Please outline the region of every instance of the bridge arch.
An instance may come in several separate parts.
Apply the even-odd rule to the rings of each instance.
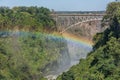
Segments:
[[[61,34],[68,30],[69,29],[75,27],[75,26],[86,22],[95,21],[101,21],[103,19],[101,18],[96,18],[94,19],[90,19],[81,21],[77,23],[71,25],[65,28],[63,29],[65,30],[60,31]]]

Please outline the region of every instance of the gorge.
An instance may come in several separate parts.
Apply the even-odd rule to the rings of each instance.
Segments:
[[[96,33],[104,31],[107,26],[105,27],[101,27],[101,21],[90,21],[88,22],[76,25],[74,25],[76,26],[69,29],[63,33],[62,34],[63,38],[65,39],[67,43],[67,47],[68,51],[67,56],[65,56],[64,55],[67,55],[63,53],[62,52],[62,56],[63,56],[64,56],[64,58],[63,60],[63,57],[59,57],[61,58],[60,59],[62,63],[64,62],[64,64],[63,64],[59,63],[58,65],[60,66],[57,66],[57,70],[53,69],[52,70],[51,72],[50,70],[51,73],[47,75],[47,78],[49,78],[48,80],[54,79],[63,72],[67,71],[68,69],[74,65],[78,64],[80,59],[82,59],[86,58],[87,54],[91,51],[92,51],[92,46],[93,44],[92,39],[93,37]],[[52,73],[52,72],[56,72],[57,73]],[[66,57],[70,56],[69,57],[69,58]],[[58,60],[59,62],[59,59]]]
[[[0,7],[0,79],[5,80],[55,80],[53,79],[62,80],[94,80],[92,79],[105,80],[103,79],[109,80],[109,77],[114,78],[114,77],[119,80],[119,76],[114,74],[119,74],[119,52],[120,48],[119,43],[119,39],[120,35],[119,34],[120,30],[119,25],[119,9],[116,8],[120,6],[119,3],[111,3],[107,9],[106,14],[104,14],[104,11],[96,12],[97,11],[87,12],[73,12],[75,11],[70,12],[64,11],[66,12],[54,12],[54,15],[49,9],[42,7],[16,7],[12,8],[4,7]],[[115,14],[114,12],[115,9]],[[116,69],[117,66],[117,71]]]

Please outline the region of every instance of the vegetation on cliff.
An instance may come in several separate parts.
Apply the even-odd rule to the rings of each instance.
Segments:
[[[107,8],[106,15],[103,20],[103,22],[109,22],[109,28],[107,28],[104,32],[100,33],[97,34],[94,38],[95,45],[93,47],[93,51],[90,53],[88,55],[86,59],[81,59],[79,64],[76,65],[72,67],[69,71],[65,72],[60,76],[56,79],[59,80],[119,80],[120,78],[120,2],[112,2],[114,3],[110,3]]]
[[[50,11],[46,8],[40,7],[42,8],[36,7],[15,7],[12,9],[10,9],[6,7],[1,7],[0,10],[0,80],[47,80],[43,78],[43,75],[44,69],[46,70],[45,72],[49,71],[49,68],[46,69],[46,66],[51,65],[58,59],[58,56],[60,56],[60,52],[64,51],[66,44],[62,38],[60,39],[51,36],[47,34],[42,34],[47,31],[50,33],[55,30],[54,23],[55,23],[51,17],[50,15]]]

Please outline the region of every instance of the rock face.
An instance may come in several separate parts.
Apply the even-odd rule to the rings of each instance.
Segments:
[[[89,39],[87,40],[92,40],[93,36],[97,33],[104,31],[106,28],[107,27],[102,27],[101,25],[101,21],[89,21],[91,22],[86,22],[81,24],[75,25],[75,26],[70,28],[67,30],[65,31],[68,33],[74,34],[75,35],[79,37],[83,37]]]

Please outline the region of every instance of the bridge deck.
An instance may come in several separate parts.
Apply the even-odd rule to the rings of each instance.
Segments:
[[[53,16],[104,16],[106,14],[50,14]]]

